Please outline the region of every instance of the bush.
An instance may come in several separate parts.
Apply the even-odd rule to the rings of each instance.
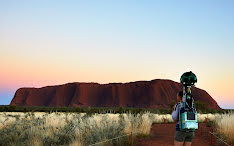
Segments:
[[[199,101],[195,101],[195,105],[198,112],[203,113],[208,113],[209,112],[208,105],[206,103]]]
[[[144,112],[148,111],[152,113],[159,114],[171,114],[172,110],[173,105],[174,107],[175,101],[172,101],[170,105],[169,104],[170,108],[160,108],[156,109],[150,108],[140,108],[134,107],[136,108],[130,107],[41,107],[21,106],[0,106],[0,111],[5,112],[33,112],[46,112],[50,113],[57,112],[66,112],[87,113],[91,115],[95,113],[133,113],[135,114]],[[206,104],[202,102],[198,101],[195,102],[198,112],[201,113],[223,113],[227,112],[226,110],[222,110],[208,109]]]

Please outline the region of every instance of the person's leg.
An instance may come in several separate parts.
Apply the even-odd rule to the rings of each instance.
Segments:
[[[190,133],[186,133],[185,142],[184,141],[184,146],[191,146],[192,145],[192,141],[195,135],[195,132],[188,132]]]
[[[179,142],[175,140],[174,141],[174,146],[183,146],[184,144],[184,142]]]
[[[192,142],[186,142],[185,141],[184,146],[191,146]]]
[[[184,133],[180,131],[175,131],[175,135],[174,139],[175,137],[174,142],[174,146],[183,146],[184,144]]]

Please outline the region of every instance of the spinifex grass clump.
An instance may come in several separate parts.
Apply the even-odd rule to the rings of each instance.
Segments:
[[[78,146],[88,145],[96,143],[110,139],[128,134],[132,131],[135,135],[140,134],[149,134],[151,125],[150,113],[145,113],[139,114],[130,114],[132,113],[124,114],[100,114],[72,113],[0,113],[0,145],[4,145],[8,146],[13,145],[43,145],[47,146],[52,145],[80,145]],[[129,142],[129,135],[124,137],[103,143],[105,145],[127,145]]]
[[[216,119],[217,128],[219,135],[223,137],[227,142],[231,144],[231,143],[234,144],[234,114],[233,112],[229,112],[231,113],[224,114],[219,118]]]
[[[173,122],[170,114],[161,115],[148,112],[134,113],[111,113],[99,114],[91,113],[93,114],[81,113],[64,113],[60,112],[46,113],[38,112],[24,113],[20,112],[16,113],[8,112],[5,113],[1,112],[0,115],[0,145],[6,146],[17,145],[32,145],[39,146],[46,145],[44,146],[57,145],[65,145],[84,146],[97,143],[102,141],[101,145],[128,145],[129,143],[130,133],[133,132],[133,136],[149,136],[152,123],[156,123]],[[208,120],[212,120],[219,119],[216,117],[222,117],[219,115],[213,115],[209,114],[203,115],[198,115],[202,122],[206,117]],[[230,133],[234,130],[230,128],[234,120],[234,119],[230,119],[226,127],[228,127]],[[115,138],[120,137],[121,138],[109,141],[105,141],[111,139]],[[222,124],[219,126],[222,127]]]
[[[152,120],[152,121],[154,124],[159,123],[165,123],[163,122],[167,123],[171,123],[174,122],[172,118],[171,114],[151,114],[150,116]]]

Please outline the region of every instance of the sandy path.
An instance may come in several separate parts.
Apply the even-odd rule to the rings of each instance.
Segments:
[[[146,138],[140,138],[136,139],[136,146],[173,146],[174,140],[175,124],[153,124],[151,129],[151,133],[150,137]],[[195,137],[193,141],[192,146],[209,146],[210,144],[210,140],[209,129],[210,128],[206,127],[206,123],[199,123],[199,128],[195,133]],[[216,144],[212,144],[212,146],[218,145]]]

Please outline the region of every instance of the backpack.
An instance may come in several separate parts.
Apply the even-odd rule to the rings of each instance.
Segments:
[[[194,101],[191,94],[187,93],[185,93],[183,97],[183,102],[180,104],[179,109],[179,118],[181,123],[180,124],[180,130],[183,131],[194,131],[198,129],[197,112],[195,106]]]
[[[180,107],[179,112],[179,120],[181,121],[180,126],[180,130],[183,131],[196,131],[194,130],[198,129],[197,112],[195,106],[193,97],[191,93],[191,87],[197,82],[197,78],[195,74],[190,71],[191,72],[185,72],[181,77],[180,82],[182,83],[183,87],[183,96],[182,101],[183,101]]]

